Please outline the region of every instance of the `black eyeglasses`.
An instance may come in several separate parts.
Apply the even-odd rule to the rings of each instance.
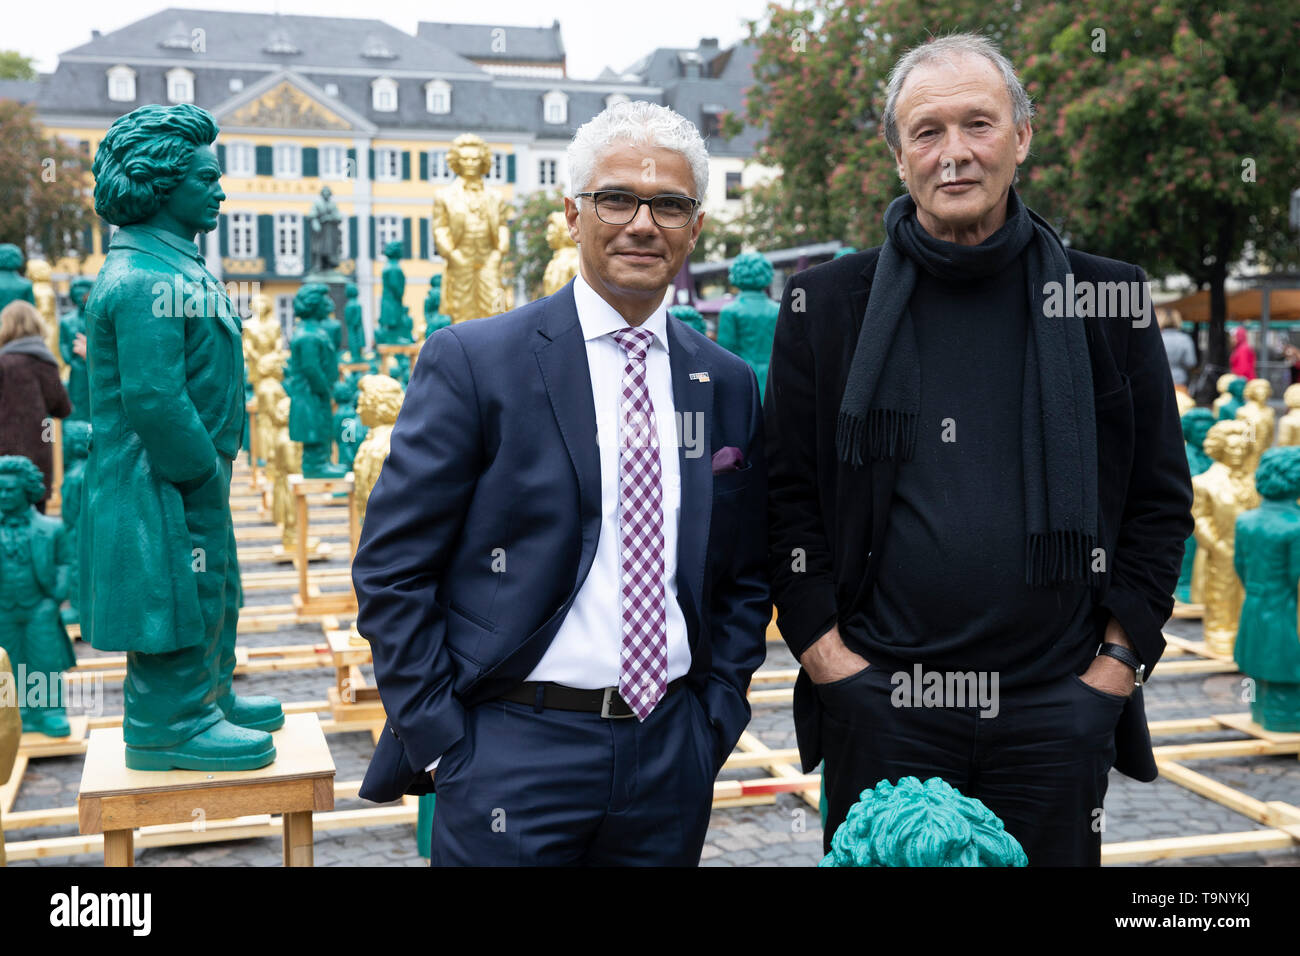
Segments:
[[[663,228],[681,228],[689,223],[700,204],[698,200],[683,195],[671,194],[661,194],[648,199],[642,198],[631,192],[620,190],[602,190],[577,193],[577,197],[589,197],[593,200],[598,218],[608,225],[624,225],[633,221],[639,212],[641,205],[648,205],[655,224]]]

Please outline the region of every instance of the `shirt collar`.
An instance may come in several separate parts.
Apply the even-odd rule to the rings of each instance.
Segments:
[[[629,327],[628,322],[588,284],[579,272],[574,280],[574,300],[585,341],[589,341]],[[650,347],[659,347],[665,352],[669,351],[667,336],[667,313],[662,303],[640,327],[652,332],[655,338]]]
[[[204,265],[204,260],[195,242],[183,239],[165,230],[142,224],[134,224],[123,228],[137,234],[141,234],[165,245],[178,252]]]

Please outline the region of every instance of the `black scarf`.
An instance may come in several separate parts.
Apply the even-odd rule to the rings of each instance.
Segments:
[[[1026,520],[1026,582],[1033,588],[1086,580],[1097,539],[1097,450],[1090,357],[1082,320],[1048,316],[1044,304],[1048,282],[1065,283],[1070,266],[1063,244],[1050,225],[1022,204],[1013,188],[1009,191],[1006,224],[978,246],[964,246],[932,238],[917,222],[915,204],[909,194],[892,201],[885,215],[887,237],[880,254],[837,420],[837,449],[840,460],[855,467],[872,461],[912,459],[917,437],[921,377],[912,315],[908,305],[916,283],[918,265],[943,280],[961,280],[997,274],[1022,254],[1026,260],[1028,323],[1022,408],[1022,435]]]

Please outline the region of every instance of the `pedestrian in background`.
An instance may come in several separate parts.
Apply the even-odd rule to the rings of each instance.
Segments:
[[[34,462],[43,472],[46,494],[36,506],[43,513],[52,487],[53,473],[53,438],[50,423],[51,418],[65,418],[71,411],[70,399],[58,373],[57,361],[45,342],[47,330],[39,313],[33,305],[23,300],[14,300],[0,311],[0,455],[22,455]]]

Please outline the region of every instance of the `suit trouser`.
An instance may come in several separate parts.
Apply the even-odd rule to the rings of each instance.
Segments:
[[[193,548],[202,550],[195,555],[193,568],[204,625],[201,642],[179,650],[160,654],[128,653],[124,692],[124,740],[128,745],[155,747],[175,746],[193,737],[225,718],[221,703],[230,703],[239,610],[242,594],[233,528],[229,508],[209,514],[186,512]],[[228,498],[231,464],[223,460],[223,479]]]
[[[495,699],[466,710],[466,735],[443,756],[436,771],[437,808],[433,820],[431,865],[698,865],[707,831],[716,772],[712,729],[694,692],[686,686],[661,701],[644,723],[635,718],[605,719],[598,714],[550,709],[538,712],[532,706]]]
[[[821,729],[828,817],[823,843],[828,853],[833,835],[863,791],[886,779],[895,784],[901,777],[914,776],[923,781],[938,775],[966,796],[979,799],[1004,822],[1007,831],[1021,843],[1031,865],[1099,865],[1107,776],[1115,757],[1114,733],[1125,699],[1093,689],[1073,675],[1038,685],[999,692],[997,716],[981,717],[979,707],[900,707],[890,702],[896,688],[888,669],[873,667],[843,680],[814,687],[821,703]]]

